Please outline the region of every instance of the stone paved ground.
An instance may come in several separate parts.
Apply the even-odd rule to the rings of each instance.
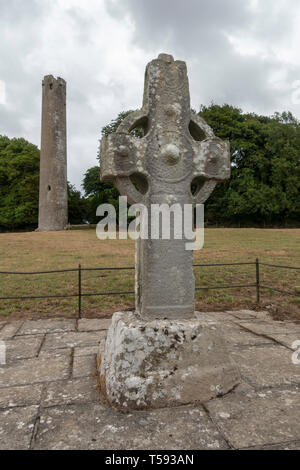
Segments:
[[[292,364],[293,342],[300,339],[300,324],[289,322],[275,322],[264,312],[239,311],[233,312],[202,314],[210,320],[221,320],[231,353],[241,370],[242,382],[235,390],[226,396],[201,405],[126,414],[108,408],[100,403],[96,386],[96,355],[99,344],[105,337],[110,320],[82,320],[77,323],[71,320],[48,320],[8,322],[0,321],[0,340],[5,342],[7,349],[7,364],[0,367],[0,449],[98,449],[123,450],[144,449],[148,450],[217,449],[300,449],[300,365]]]

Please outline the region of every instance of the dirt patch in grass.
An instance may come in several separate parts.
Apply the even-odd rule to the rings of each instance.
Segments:
[[[83,268],[100,267],[127,267],[134,266],[135,246],[133,241],[99,241],[94,230],[66,231],[68,232],[0,234],[0,271],[38,271],[68,269],[77,269],[80,263]],[[264,263],[296,266],[300,266],[300,230],[240,229],[207,229],[205,233],[205,245],[203,250],[195,253],[195,264],[250,262],[254,262],[257,257]],[[210,289],[211,286],[223,286],[235,284],[255,284],[256,266],[224,266],[195,268],[196,286],[207,288],[203,291],[196,291],[196,308],[203,311],[224,310],[239,308],[268,308],[276,319],[291,318],[300,320],[300,298],[273,292],[268,289],[261,290],[261,303],[259,307],[256,303],[256,291],[255,287],[217,290]],[[0,275],[0,297],[29,296],[68,295],[78,293],[78,272],[30,276]],[[78,314],[78,298],[73,297],[63,299],[9,300],[0,300],[0,319],[70,317],[75,318]],[[134,271],[83,271],[82,276],[82,293],[121,292],[134,291]],[[115,311],[134,308],[134,295],[86,297],[82,302],[83,315],[90,318],[111,316]],[[266,286],[300,293],[300,271],[281,269],[261,266],[261,283]]]

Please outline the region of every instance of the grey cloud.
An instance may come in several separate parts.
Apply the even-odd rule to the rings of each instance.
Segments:
[[[167,39],[171,46],[179,49],[183,48],[186,54],[198,50],[200,54],[206,49],[214,48],[215,43],[220,44],[225,32],[229,33],[239,31],[250,32],[261,38],[265,37],[269,41],[277,42],[290,33],[291,25],[295,14],[299,9],[299,4],[297,0],[274,1],[270,0],[259,1],[259,7],[257,11],[250,9],[250,2],[246,0],[242,2],[238,0],[212,0],[208,1],[190,0],[186,1],[180,0],[134,0],[123,0],[122,3],[115,1],[105,0],[110,13],[121,20],[126,14],[130,15],[135,25],[135,40],[144,48],[151,47],[155,44],[161,44]],[[222,47],[226,47],[224,41]]]
[[[295,17],[300,14],[299,2],[295,0],[258,1],[258,10],[248,8],[251,0],[91,0],[82,4],[77,0],[62,2],[58,0],[0,0],[0,79],[6,83],[8,101],[6,106],[0,105],[0,132],[11,136],[23,136],[39,146],[40,140],[41,84],[43,76],[50,73],[64,77],[67,82],[68,110],[68,143],[69,179],[79,187],[84,173],[90,166],[97,164],[96,155],[101,128],[123,110],[137,108],[142,104],[143,76],[146,63],[160,52],[168,52],[187,62],[191,86],[192,106],[197,109],[201,103],[207,104],[211,101],[222,103],[227,102],[251,111],[271,113],[277,110],[290,109],[300,116],[299,108],[291,105],[291,84],[300,77],[298,64],[289,64],[281,55],[283,45],[288,50],[296,32]],[[257,53],[248,55],[237,50],[227,36],[234,37],[238,43],[258,44],[264,51],[264,56]],[[280,74],[282,82],[274,86],[274,77]]]
[[[229,31],[244,27],[248,23],[250,14],[246,7],[247,3],[239,0],[214,0],[202,2],[197,0],[184,1],[180,0],[154,0],[150,2],[137,0],[126,0],[122,2],[122,10],[119,3],[112,3],[106,0],[109,10],[113,14],[119,18],[127,12],[131,17],[135,25],[135,40],[143,49],[151,48],[165,44],[178,53],[184,54],[185,58],[190,57],[195,53],[205,55],[207,51],[214,52],[226,48],[226,41],[224,41],[224,30]]]
[[[193,105],[198,107],[200,103],[217,102],[228,102],[254,111],[270,113],[282,108],[283,104],[289,101],[290,91],[286,84],[283,90],[273,89],[272,79],[276,73],[282,72],[286,73],[286,81],[292,82],[300,76],[300,68],[284,65],[276,53],[276,48],[289,43],[293,31],[295,14],[299,11],[299,4],[296,0],[280,1],[276,2],[269,0],[259,1],[257,10],[250,8],[250,2],[237,0],[213,0],[207,1],[191,0],[187,1],[175,0],[152,0],[151,2],[138,0],[124,0],[121,9],[119,3],[106,0],[110,13],[120,19],[125,13],[129,14],[135,26],[134,43],[145,49],[156,50],[160,47],[164,47],[166,51],[174,54],[176,58],[182,59],[188,62],[192,91]],[[252,39],[264,46],[269,54],[267,58],[257,55],[242,56],[229,41],[228,36]]]
[[[38,16],[42,12],[44,8],[41,2],[38,2],[38,0],[26,0],[26,2],[23,0],[1,0],[0,2],[1,16],[2,20],[6,22],[11,20],[17,22],[21,20],[23,23],[27,18],[31,19]]]

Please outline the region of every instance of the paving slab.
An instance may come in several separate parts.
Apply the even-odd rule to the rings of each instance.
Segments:
[[[247,346],[265,344],[271,344],[274,342],[271,338],[267,338],[248,331],[243,328],[238,324],[237,324],[230,318],[225,317],[224,320],[221,315],[213,313],[212,316],[209,312],[208,314],[195,314],[199,320],[204,319],[209,322],[216,323],[216,327],[220,328],[222,336],[227,342],[229,347],[234,346]]]
[[[244,381],[243,382],[242,378],[240,384],[230,393],[239,394],[246,394],[252,391],[255,391],[255,388],[248,383]]]
[[[106,450],[134,450],[150,449],[156,450],[171,449],[175,450],[206,449],[227,449],[227,444],[209,418],[202,407],[188,407],[146,412],[137,412],[127,415],[112,409],[107,408],[100,404],[86,407],[81,405],[51,408],[43,410],[34,448],[39,449],[71,450],[75,449]]]
[[[227,312],[201,312],[195,312],[195,316],[200,320],[207,321],[213,320],[211,321],[226,322],[233,321],[235,318]]]
[[[233,320],[234,321],[238,320],[253,321],[269,321],[273,322],[273,320],[271,314],[267,311],[259,311],[243,310],[240,310],[236,311],[230,311],[226,312],[226,313],[231,315]]]
[[[18,362],[14,364],[0,367],[0,388],[46,382],[65,379],[69,377],[70,362],[68,357],[62,356],[51,358],[46,357],[42,358],[30,359]]]
[[[72,374],[73,378],[88,377],[92,375],[92,374],[96,375],[96,355],[92,355],[88,356],[80,356],[74,357],[73,366],[73,372]]]
[[[294,334],[287,334],[269,333],[267,336],[272,340],[277,343],[293,351],[296,348],[293,348],[293,344],[298,340],[300,345],[300,333]],[[298,345],[297,350],[299,347]]]
[[[61,357],[67,357],[69,361],[70,362],[73,349],[71,348],[64,348],[66,349],[51,350],[47,350],[45,351],[41,350],[38,357],[40,358],[49,359]]]
[[[197,312],[196,317],[200,320],[204,320],[212,323],[216,323],[221,328],[223,337],[228,341],[229,345],[239,346],[240,345],[246,345],[267,344],[273,342],[271,338],[267,338],[254,333],[255,332],[248,331],[239,325],[239,319],[234,316],[229,314],[228,312],[224,313],[220,312],[211,312],[203,314]],[[253,318],[257,318],[254,315]]]
[[[22,326],[23,322],[21,321],[19,321],[17,322],[8,323],[1,329],[0,334],[0,340],[7,340],[12,338],[15,336]]]
[[[87,450],[91,444],[95,430],[95,426],[94,405],[76,405],[56,407],[49,408],[42,410],[38,430],[33,448],[36,450]]]
[[[38,412],[38,406],[30,406],[32,407],[16,408],[0,412],[0,450],[29,450],[32,436],[34,430],[35,422]]]
[[[111,324],[111,318],[107,319],[80,319],[78,322],[78,331],[81,332],[97,331],[104,330],[108,330]]]
[[[22,386],[4,388],[0,388],[0,408],[27,407],[33,405],[38,405],[41,401],[42,394],[43,388],[43,384],[30,385]]]
[[[97,345],[89,347],[90,346],[82,347],[75,347],[74,352],[74,356],[75,358],[78,357],[86,356],[97,355],[99,350],[99,346]]]
[[[68,348],[73,347],[77,347],[94,346],[99,344],[102,339],[106,336],[106,331],[99,331],[94,332],[73,332],[58,334],[47,334],[45,342],[43,346],[42,351],[48,351]]]
[[[96,421],[94,438],[97,440],[91,444],[90,449],[95,450],[101,449],[105,450],[112,449],[133,450],[131,449],[144,450],[150,449],[157,450],[201,450],[205,449],[210,450],[221,450],[229,448],[215,425],[211,421],[201,406],[189,406],[177,408],[157,410],[146,412],[137,412],[127,415],[111,410],[105,414],[95,407],[95,415]]]
[[[70,331],[75,331],[75,324],[76,324],[75,320],[69,319],[47,319],[45,320],[36,320],[30,321],[32,320],[25,321],[22,327],[18,332],[18,335],[31,335],[51,333],[58,333]]]
[[[274,341],[270,338],[266,338],[247,331],[243,329],[238,325],[234,323],[225,322],[221,324],[221,329],[223,337],[227,343],[229,348],[236,347],[246,347],[250,346],[270,344],[274,344]]]
[[[45,337],[41,335],[32,336],[20,337],[5,341],[6,347],[6,359],[8,364],[16,361],[21,359],[25,359],[37,357],[44,338]]]
[[[243,382],[228,395],[205,404],[206,412],[202,406],[194,406],[124,414],[100,404],[95,373],[95,356],[99,349],[99,344],[104,345],[107,331],[100,329],[98,321],[80,326],[84,329],[98,328],[94,331],[65,331],[62,320],[54,327],[55,320],[46,320],[47,324],[29,325],[21,322],[5,323],[0,331],[4,331],[8,363],[0,368],[0,449],[29,449],[35,423],[37,423],[37,435],[33,447],[39,449],[93,449],[97,450],[146,449],[162,450],[167,449],[224,449],[231,448],[273,450],[300,450],[299,405],[300,365],[293,365],[291,344],[298,338],[299,325],[292,322],[275,322],[262,317],[243,319],[237,318],[229,313],[222,317],[222,312],[202,313],[208,321],[220,323],[230,351],[241,371]],[[41,413],[42,420],[39,426],[35,419]],[[45,343],[40,351],[40,344],[45,337]]]
[[[266,310],[267,311],[255,311],[256,319],[259,321],[265,321],[272,322],[274,321],[270,312]]]
[[[232,358],[237,364],[240,370],[242,378],[248,382],[256,388],[271,387],[295,384],[300,384],[300,365],[293,364],[292,359],[292,352],[283,347],[278,345],[279,346],[261,346],[251,347],[247,349],[239,350],[235,349],[231,353]]]
[[[97,384],[96,379],[91,377],[90,378],[84,377],[86,378],[59,382],[55,382],[47,384],[42,404],[44,408],[63,405],[80,404],[84,404],[88,407],[90,402],[99,402],[99,393],[96,388]]]
[[[231,311],[225,312],[238,319],[256,319],[257,315],[256,312],[248,310],[241,310],[237,311]]]
[[[287,450],[291,451],[300,450],[300,441],[296,441],[298,442],[290,442],[273,445],[270,445],[258,447],[253,447],[247,448],[250,450],[265,450],[263,451],[272,450]]]
[[[248,322],[242,321],[237,323],[242,327],[254,333],[259,335],[282,334],[295,334],[299,333],[300,337],[300,324],[289,322],[284,322],[268,321],[270,322],[262,321],[256,321]]]
[[[256,446],[280,445],[285,442],[300,440],[300,404],[299,395],[300,389],[295,389],[279,391],[277,390],[269,390],[265,392],[233,393],[225,397],[211,401],[206,406],[213,421],[221,432],[226,438],[233,448],[239,449]]]

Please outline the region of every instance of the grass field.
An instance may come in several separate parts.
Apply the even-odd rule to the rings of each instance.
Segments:
[[[94,229],[51,233],[32,233],[0,234],[0,271],[37,271],[78,268],[79,262],[84,268],[97,267],[112,267],[134,266],[134,258],[135,246],[133,241],[98,241]],[[268,229],[207,229],[204,249],[195,253],[195,263],[223,263],[255,261],[257,257],[263,262],[282,265],[300,266],[300,230]],[[238,308],[256,308],[256,295],[255,288],[220,290],[212,290],[207,286],[218,285],[255,283],[255,266],[216,267],[195,268],[196,285],[208,288],[196,294],[198,309],[207,311]],[[77,293],[78,285],[78,272],[31,276],[0,275],[0,297],[22,296],[59,295]],[[78,298],[69,299],[0,301],[0,317],[23,318],[32,318],[62,316],[76,316],[77,312]],[[134,271],[125,271],[101,272],[84,272],[82,280],[83,292],[134,291]],[[107,316],[120,309],[130,308],[134,306],[134,295],[125,295],[114,297],[88,297],[83,300],[83,313],[85,317],[94,317]],[[286,315],[300,319],[300,298],[274,293],[269,290],[262,290],[261,306],[269,308],[278,318]],[[261,282],[265,285],[300,293],[300,271],[261,267]]]

